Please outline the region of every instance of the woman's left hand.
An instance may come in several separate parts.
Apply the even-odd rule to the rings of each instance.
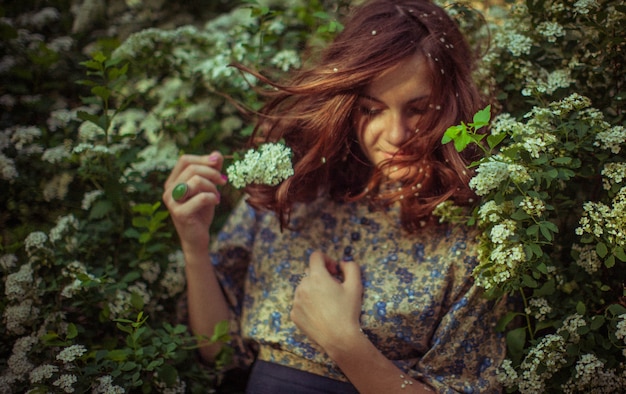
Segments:
[[[362,302],[362,286],[360,269],[357,263],[343,261],[338,264],[321,252],[317,251],[310,256],[308,273],[296,288],[291,314],[291,318],[299,329],[305,333],[307,337],[318,344],[328,352],[333,346],[338,346],[348,336],[360,332],[360,318]],[[338,280],[337,276],[343,277],[343,281]]]

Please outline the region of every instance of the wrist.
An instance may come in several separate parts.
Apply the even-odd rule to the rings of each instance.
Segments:
[[[332,360],[339,364],[346,358],[350,359],[360,354],[366,354],[369,348],[374,346],[359,326],[348,329],[331,343],[324,347],[326,352]]]

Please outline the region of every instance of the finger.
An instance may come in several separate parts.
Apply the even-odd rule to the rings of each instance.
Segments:
[[[186,167],[179,176],[176,182],[173,182],[173,184],[177,184],[181,182],[185,182],[189,183],[190,180],[195,177],[202,177],[218,185],[224,185],[227,181],[227,177],[221,173],[218,169],[205,165],[192,164]]]
[[[361,277],[361,271],[359,266],[356,262],[352,261],[341,261],[339,265],[343,275],[344,280],[343,282],[347,287],[357,289],[360,291],[362,286]]]
[[[190,165],[195,165],[208,166],[220,171],[223,163],[223,157],[220,152],[215,151],[210,154],[201,156],[197,155],[182,155],[178,160],[166,181],[166,186],[172,183],[177,183],[183,171]]]
[[[317,274],[325,273],[326,274],[330,274],[326,268],[327,260],[329,259],[325,254],[320,251],[314,251],[309,258],[309,270],[312,275]]]
[[[183,198],[174,199],[173,191],[176,186],[164,190],[162,198],[166,206],[170,209],[175,208],[189,200],[194,196],[203,193],[209,193],[215,195],[211,200],[216,200],[215,204],[218,204],[221,198],[220,194],[215,183],[203,176],[198,175],[194,175],[186,182],[187,189]]]

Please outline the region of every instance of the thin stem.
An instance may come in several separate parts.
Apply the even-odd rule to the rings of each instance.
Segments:
[[[524,289],[520,289],[520,294],[521,294],[524,305],[524,314],[526,318],[526,320],[528,331],[530,335],[530,339],[534,341],[534,332],[533,332],[529,314],[525,312],[528,308],[528,304],[526,296],[523,290]]]

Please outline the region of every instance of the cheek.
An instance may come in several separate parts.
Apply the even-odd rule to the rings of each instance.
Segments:
[[[372,128],[365,126],[361,131],[358,136],[359,143],[362,149],[366,154],[367,156],[371,158],[374,144],[375,146],[376,138],[375,134],[372,129]]]

